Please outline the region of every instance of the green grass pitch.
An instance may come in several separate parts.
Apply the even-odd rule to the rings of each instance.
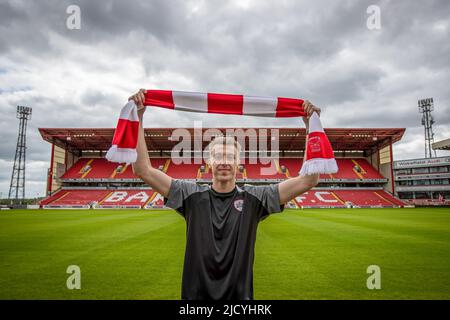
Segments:
[[[411,208],[405,209],[324,209],[288,210],[271,216],[258,225],[254,271],[254,299],[450,299],[450,210],[443,208]],[[15,210],[0,212],[0,299],[180,299],[181,283],[185,241],[185,223],[181,216],[172,211],[115,210]],[[69,265],[78,265],[81,270],[81,290],[69,290],[66,286],[67,275],[66,270]],[[368,265],[378,265],[381,269],[381,290],[369,290],[366,286]]]

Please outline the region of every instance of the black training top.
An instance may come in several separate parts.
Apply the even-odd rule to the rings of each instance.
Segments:
[[[185,255],[181,299],[217,300],[222,299],[233,299],[248,300],[253,299],[253,269],[255,240],[258,223],[270,214],[283,211],[284,205],[280,205],[278,184],[260,186],[246,185],[242,187],[236,186],[233,191],[225,193],[219,193],[206,184],[199,185],[195,182],[173,179],[171,185],[168,196],[164,201],[165,205],[174,209],[185,218],[187,226]]]

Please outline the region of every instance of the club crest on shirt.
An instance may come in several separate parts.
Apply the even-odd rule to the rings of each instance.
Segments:
[[[235,209],[239,212],[242,212],[243,206],[243,201],[244,203],[243,199],[238,199],[234,201],[234,205]]]

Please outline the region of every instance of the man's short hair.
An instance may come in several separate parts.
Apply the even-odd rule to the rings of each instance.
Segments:
[[[236,156],[238,160],[240,159],[241,147],[240,143],[237,140],[234,136],[216,136],[209,144],[207,147],[208,153],[210,158],[212,156],[212,152],[213,148],[217,145],[227,146],[228,145],[233,145],[235,149],[236,153]]]

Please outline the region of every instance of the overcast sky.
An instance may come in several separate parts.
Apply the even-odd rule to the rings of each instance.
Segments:
[[[435,141],[450,137],[450,0],[434,1],[248,1],[148,1],[10,1],[0,0],[0,183],[1,198],[7,197],[11,176],[17,136],[16,105],[25,105],[34,108],[27,134],[27,196],[44,195],[45,180],[50,158],[50,144],[42,140],[38,132],[38,127],[115,127],[119,111],[130,94],[140,88],[172,89],[186,91],[240,93],[265,96],[281,96],[307,98],[322,108],[322,121],[325,127],[405,127],[406,132],[401,142],[394,145],[394,160],[423,157],[424,151],[423,129],[417,109],[417,99],[434,97]],[[233,116],[201,115],[204,127],[237,126],[303,126],[300,119],[267,119]],[[145,117],[145,127],[193,127],[193,120],[200,120],[200,115],[153,108]],[[78,5],[81,11],[80,29],[68,29],[68,5]],[[373,12],[366,13],[370,4],[380,7],[381,29],[368,29],[367,20],[372,23]],[[438,152],[442,157],[450,152]]]

